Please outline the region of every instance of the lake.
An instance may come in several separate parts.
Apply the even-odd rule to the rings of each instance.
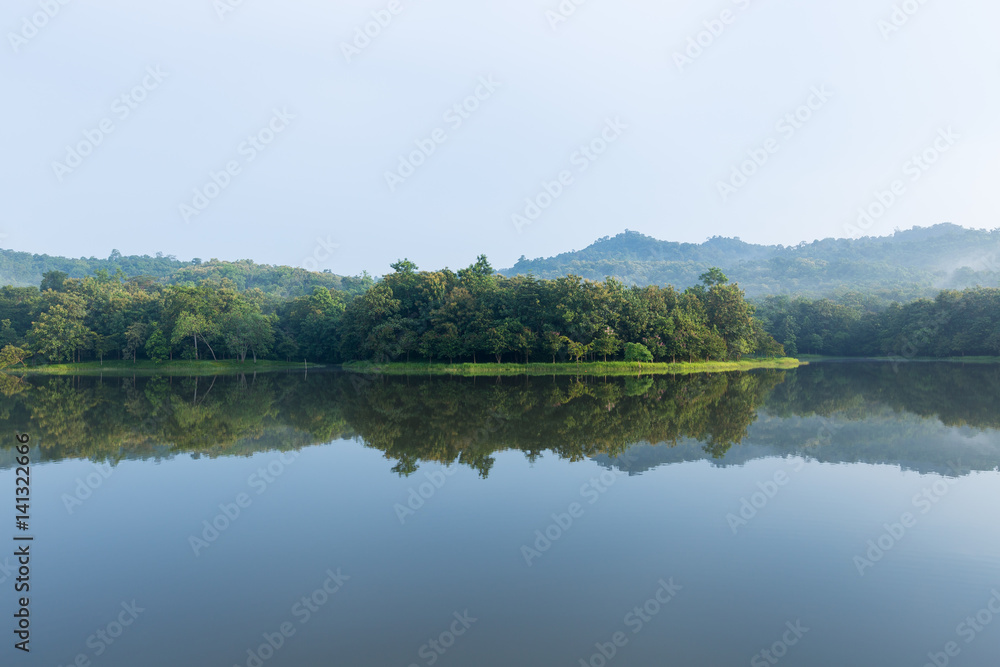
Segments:
[[[210,377],[2,377],[0,479],[6,544],[14,544],[15,432],[31,436],[31,654],[14,651],[14,547],[1,551],[3,664],[129,666],[593,666],[851,665],[996,667],[1000,648],[1000,364],[834,362],[781,371],[633,378],[524,378],[370,377],[331,372]]]

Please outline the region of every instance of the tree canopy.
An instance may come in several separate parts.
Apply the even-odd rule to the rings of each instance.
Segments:
[[[741,287],[715,266],[701,273],[701,282],[682,291],[670,286],[629,286],[614,278],[592,281],[574,275],[544,280],[528,275],[509,277],[496,273],[484,255],[462,270],[422,271],[410,260],[400,260],[385,278],[343,290],[316,285],[309,294],[292,297],[241,286],[225,276],[172,284],[100,269],[86,278],[73,278],[56,269],[42,276],[45,287],[0,287],[0,349],[8,344],[27,353],[20,359],[28,363],[153,359],[268,359],[338,363],[349,361],[548,362],[645,358],[634,346],[644,346],[654,361],[730,360],[749,355],[769,357],[803,353],[846,356],[938,357],[1000,355],[1000,289],[979,287],[962,291],[948,290],[904,304],[890,303],[861,293],[846,293],[836,300],[778,296],[748,302]]]

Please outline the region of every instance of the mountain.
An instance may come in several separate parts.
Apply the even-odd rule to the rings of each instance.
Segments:
[[[77,259],[0,249],[0,285],[11,285],[17,287],[40,286],[44,272],[62,271],[72,278],[82,278],[93,275],[97,271],[106,271],[112,276],[120,270],[127,277],[147,276],[167,284],[197,283],[205,279],[229,279],[241,290],[258,288],[266,293],[285,298],[312,294],[313,288],[319,286],[355,293],[363,291],[372,281],[367,277],[345,277],[325,272],[315,272],[295,267],[258,264],[250,260],[224,261],[212,259],[204,263],[200,258],[187,262],[159,253],[155,256],[124,256],[115,249],[107,259],[81,257]]]
[[[680,243],[663,241],[632,231],[599,240],[587,248],[544,259],[527,260],[524,256],[511,268],[500,272],[508,276],[531,274],[539,278],[553,278],[573,274],[595,281],[610,276],[631,285],[671,284],[680,289],[697,283],[701,274],[716,265],[752,297],[782,294],[813,297],[837,297],[856,290],[891,300],[905,301],[934,294],[941,288],[1000,287],[1000,229],[989,231],[966,229],[948,222],[930,227],[899,231],[890,236],[852,239],[826,239],[794,246],[748,244],[737,238],[714,237],[701,244]]]
[[[930,227],[899,231],[890,236],[853,239],[826,239],[794,246],[748,244],[737,238],[714,237],[700,244],[663,241],[632,231],[600,239],[585,249],[532,260],[523,257],[511,268],[499,272],[508,276],[531,274],[539,278],[555,278],[571,274],[599,282],[610,276],[630,285],[672,285],[682,289],[699,282],[699,276],[711,267],[719,267],[752,298],[774,295],[838,298],[852,292],[864,292],[881,300],[904,301],[934,295],[942,288],[1000,287],[1000,229],[989,231],[966,229],[948,222]],[[67,258],[0,249],[0,285],[39,286],[45,271],[63,271],[73,278],[83,278],[103,269],[113,276],[119,269],[128,277],[148,276],[166,284],[195,283],[207,278],[232,280],[239,289],[259,288],[267,293],[284,298],[310,294],[317,285],[357,294],[372,284],[370,277],[347,277],[293,267],[258,264],[250,260],[228,261],[181,261],[172,256],[123,256],[115,249],[108,258]]]

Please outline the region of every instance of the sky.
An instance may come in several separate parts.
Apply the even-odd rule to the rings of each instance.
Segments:
[[[841,0],[832,3],[779,0],[495,0],[6,0],[2,6],[0,180],[3,184],[0,247],[72,257],[165,253],[183,259],[243,259],[351,274],[385,274],[393,261],[406,256],[423,269],[462,268],[484,253],[495,267],[585,247],[598,238],[631,229],[665,240],[700,243],[712,236],[737,236],[748,242],[792,245],[821,238],[875,235],[943,222],[988,229],[997,228],[1000,139],[1000,4],[983,0]]]

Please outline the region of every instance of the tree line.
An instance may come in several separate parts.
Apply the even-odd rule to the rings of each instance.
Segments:
[[[701,274],[699,284],[681,291],[669,286],[627,286],[612,278],[597,283],[573,276],[550,279],[499,275],[482,255],[472,266],[459,270],[422,271],[405,259],[393,264],[394,272],[377,282],[363,276],[334,289],[319,284],[307,295],[293,297],[247,285],[256,268],[249,265],[232,277],[225,272],[237,265],[195,267],[199,279],[175,284],[149,276],[132,277],[100,269],[87,278],[69,278],[64,271],[46,271],[40,287],[0,287],[0,367],[29,363],[59,363],[96,360],[257,359],[335,363],[360,360],[395,361],[501,362],[606,360],[675,361],[738,359],[744,355],[774,356],[804,354],[917,357],[1000,356],[1000,288],[942,290],[936,297],[897,305],[852,292],[837,300],[779,296],[748,302],[742,290],[716,268]]]
[[[613,278],[598,283],[571,276],[543,281],[530,276],[503,277],[495,272],[483,255],[474,264],[455,273],[450,271],[422,272],[405,259],[392,265],[395,272],[346,306],[339,331],[343,358],[382,361],[417,358],[430,360],[509,361],[606,360],[610,359],[676,361],[736,359],[755,352],[772,357],[784,353],[753,319],[753,310],[737,285],[731,284],[718,268],[701,275],[701,283],[682,292],[670,287],[628,287]]]
[[[756,302],[756,314],[767,331],[783,344],[788,354],[818,354],[834,356],[883,356],[909,358],[922,357],[1000,356],[1000,289],[979,287],[962,290],[943,290],[932,299],[920,299],[904,304],[895,303],[883,304],[865,299],[856,294],[842,300],[771,297]]]
[[[529,276],[505,277],[494,271],[484,256],[463,270],[420,271],[406,259],[393,264],[394,273],[353,292],[317,286],[310,295],[286,299],[258,288],[244,289],[226,276],[173,285],[147,277],[129,278],[100,269],[88,278],[74,279],[59,271],[46,272],[40,287],[0,287],[0,366],[31,360],[53,363],[111,359],[164,361],[170,359],[266,359],[338,363],[353,360],[510,362],[584,360],[682,361],[737,359],[750,353],[778,357],[784,352],[756,319],[742,291],[715,268],[702,275],[700,284],[680,292],[672,287],[628,287],[613,279],[593,283],[574,276],[542,281]]]

